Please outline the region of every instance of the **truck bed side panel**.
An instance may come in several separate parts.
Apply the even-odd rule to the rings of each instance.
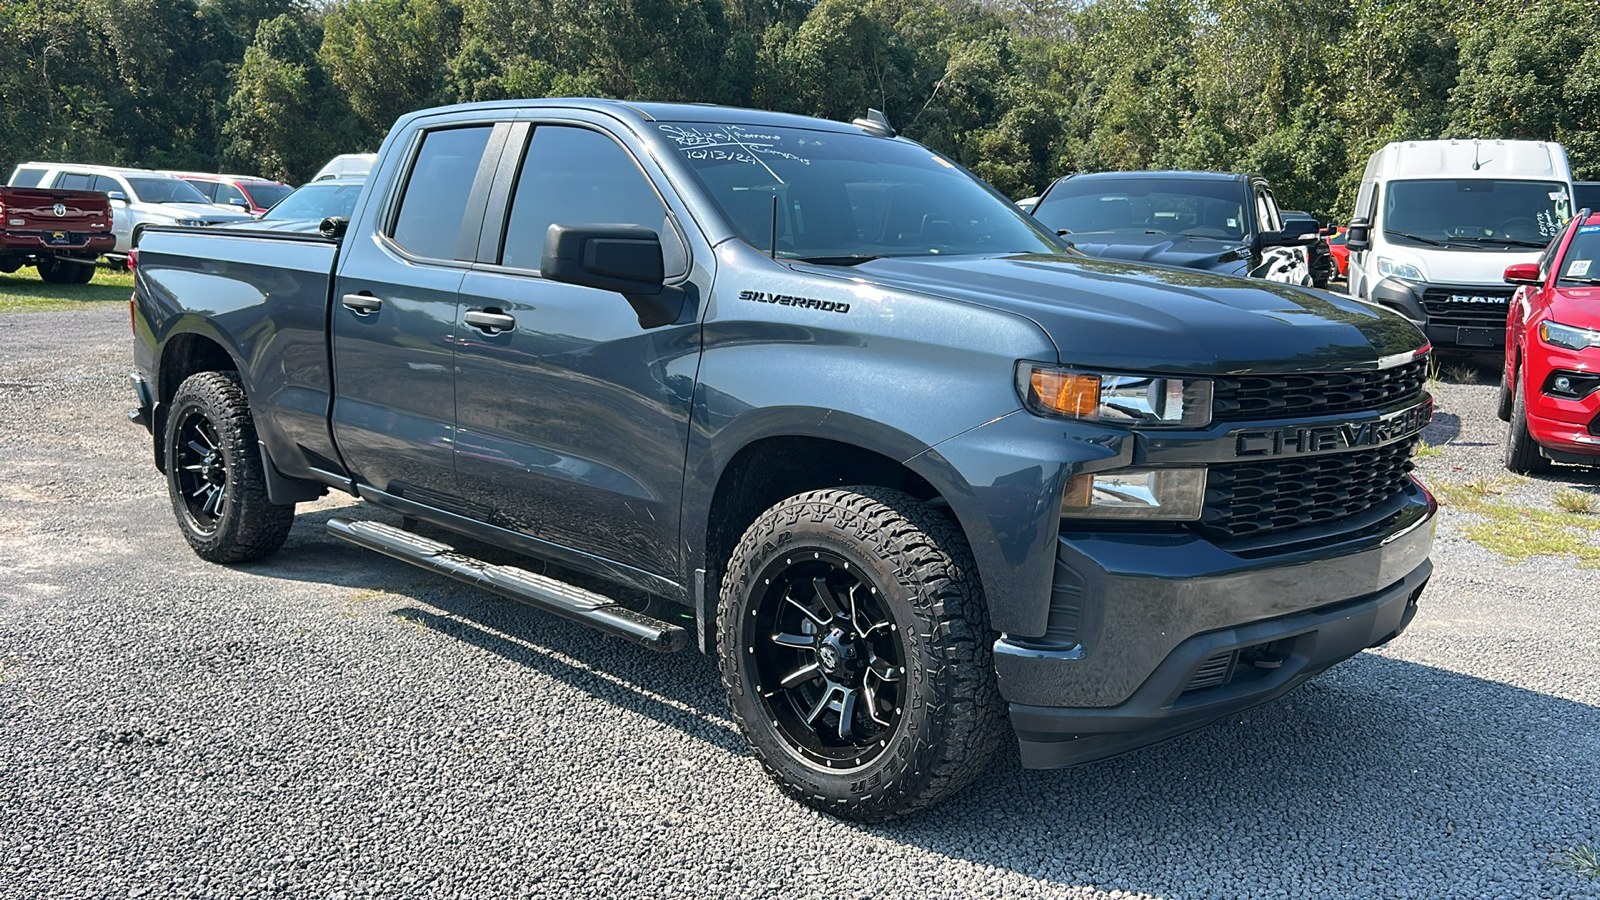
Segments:
[[[145,229],[139,242],[138,301],[151,326],[155,344],[171,355],[180,335],[191,334],[219,343],[234,359],[251,402],[259,435],[280,471],[289,477],[306,477],[312,467],[342,474],[327,423],[332,389],[326,333],[331,277],[339,245],[319,237],[288,234],[254,234],[198,229]],[[156,390],[163,400],[171,397],[178,384],[159,383],[167,368],[155,360]]]

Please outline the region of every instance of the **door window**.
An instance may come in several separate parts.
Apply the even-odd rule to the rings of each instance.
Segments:
[[[1261,233],[1282,231],[1281,221],[1277,217],[1275,204],[1269,192],[1264,189],[1259,188],[1255,191],[1257,223],[1257,231]]]
[[[546,125],[535,129],[520,169],[503,242],[500,263],[509,267],[537,271],[550,224],[635,224],[653,229],[661,238],[666,277],[684,274],[687,268],[686,253],[662,201],[631,155],[614,140],[602,133],[578,127]]]
[[[195,187],[208,200],[215,201],[217,192],[218,185],[212,182],[194,181],[188,182]]]
[[[62,173],[57,176],[54,187],[67,190],[89,190],[93,176],[73,173]]]
[[[126,190],[114,179],[110,177],[102,175],[94,176],[91,189],[102,193],[119,192],[126,194]]]
[[[241,191],[231,185],[216,184],[215,202],[224,205],[240,206],[248,208],[249,204]]]
[[[470,196],[492,128],[488,125],[432,131],[426,134],[409,176],[390,237],[407,251],[418,256],[435,259],[454,259]]]

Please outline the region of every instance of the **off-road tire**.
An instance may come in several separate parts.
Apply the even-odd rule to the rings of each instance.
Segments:
[[[1508,384],[1503,369],[1498,390],[1496,415],[1499,419],[1510,423],[1513,406],[1512,388]]]
[[[867,485],[814,491],[789,498],[767,510],[749,527],[733,553],[723,580],[718,611],[718,645],[722,678],[732,712],[753,753],[780,788],[795,799],[838,817],[865,822],[883,821],[933,805],[958,791],[985,767],[1003,733],[1003,712],[992,661],[993,634],[987,631],[985,602],[969,546],[959,528],[948,518],[905,493]],[[860,765],[809,760],[786,733],[768,693],[764,699],[757,653],[766,648],[756,614],[774,590],[764,575],[797,571],[808,559],[840,561],[875,593],[868,600],[894,624],[902,663],[893,703],[892,723],[866,751],[878,754]]]
[[[1510,387],[1513,402],[1505,441],[1504,464],[1508,470],[1521,474],[1534,474],[1549,471],[1551,462],[1540,454],[1539,447],[1528,431],[1523,370],[1519,367],[1516,380]]]
[[[295,506],[270,503],[257,438],[246,396],[235,372],[204,372],[191,376],[179,386],[167,415],[163,448],[169,495],[183,536],[197,555],[211,562],[238,563],[266,557],[281,548],[292,526]],[[197,506],[208,487],[193,469],[203,463],[197,457],[196,445],[209,450],[214,442],[214,452],[205,455],[207,471],[217,474],[221,496],[214,508]]]

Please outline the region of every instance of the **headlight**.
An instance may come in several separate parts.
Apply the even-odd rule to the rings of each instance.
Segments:
[[[1548,344],[1574,350],[1582,350],[1592,347],[1600,347],[1600,331],[1564,325],[1546,320],[1540,323],[1538,331],[1541,339]]]
[[[1077,476],[1069,480],[1063,492],[1061,515],[1065,518],[1165,520],[1191,521],[1200,518],[1204,502],[1206,472],[1205,468],[1174,468],[1170,469],[1128,469]]]
[[[1059,416],[1131,426],[1164,426],[1205,427],[1211,421],[1212,383],[1207,379],[1188,379],[1175,377],[1077,372],[1023,361],[1017,368],[1017,386],[1024,403],[1030,411],[1040,415]]]
[[[1377,261],[1380,277],[1389,277],[1416,282],[1422,282],[1426,280],[1418,266],[1393,260],[1380,256]]]
[[[201,219],[183,218],[174,219],[174,224],[178,226],[197,227],[203,226],[207,224],[205,220]]]

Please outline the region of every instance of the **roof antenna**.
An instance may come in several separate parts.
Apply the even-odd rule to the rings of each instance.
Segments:
[[[776,192],[772,196],[771,231],[770,258],[775,261],[776,259],[776,249],[778,218],[778,212],[779,198]]]
[[[1481,149],[1481,143],[1475,139],[1474,144],[1474,162],[1472,166],[1473,171],[1477,171],[1481,168],[1481,164],[1479,160],[1479,156]]]
[[[886,115],[878,109],[870,108],[866,117],[853,119],[852,124],[865,130],[870,131],[885,137],[894,137],[896,132],[887,119]]]

